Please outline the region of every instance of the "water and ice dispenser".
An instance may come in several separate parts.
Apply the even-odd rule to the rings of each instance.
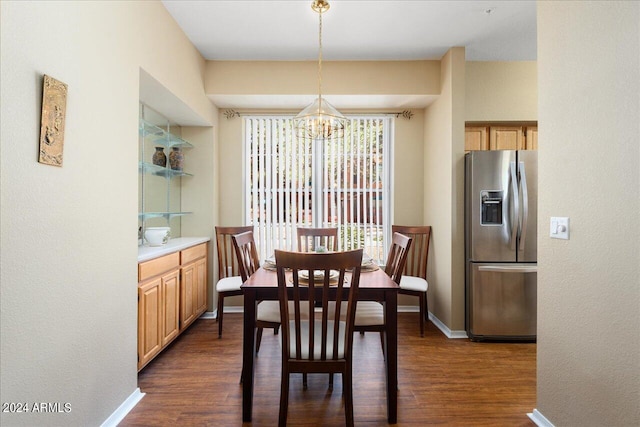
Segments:
[[[494,225],[503,225],[503,191],[492,191],[482,190],[480,194],[481,210],[481,217],[480,219],[481,225],[485,225],[489,226]]]

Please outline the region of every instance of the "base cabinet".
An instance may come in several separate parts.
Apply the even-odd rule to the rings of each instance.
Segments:
[[[163,318],[162,339],[162,343],[163,347],[172,341],[180,333],[179,322],[179,281],[178,272],[174,271],[167,275],[163,276],[162,281],[162,314]]]
[[[162,289],[161,279],[157,279],[144,284],[140,284],[138,288],[138,369],[146,364],[157,354],[158,354],[163,346],[162,341],[162,303],[161,301]]]
[[[147,364],[207,309],[207,262],[208,244],[204,243],[194,247],[139,263],[138,304],[138,371]]]

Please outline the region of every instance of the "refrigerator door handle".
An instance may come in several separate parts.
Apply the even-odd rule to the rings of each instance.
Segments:
[[[512,188],[513,191],[514,221],[511,221],[511,247],[514,251],[518,248],[516,246],[517,240],[519,218],[520,216],[519,209],[519,201],[518,182],[517,177],[516,166],[515,162],[510,162],[510,172]]]
[[[523,162],[519,162],[519,169],[521,185],[522,189],[521,194],[523,209],[523,213],[521,225],[520,238],[520,250],[523,251],[525,247],[525,243],[527,232],[527,227],[529,211],[528,204],[528,192],[527,187],[525,167]]]
[[[478,267],[478,271],[492,272],[513,273],[537,273],[537,265],[486,265]]]

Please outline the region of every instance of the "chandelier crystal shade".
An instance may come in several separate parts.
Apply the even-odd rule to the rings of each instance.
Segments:
[[[322,97],[322,13],[326,12],[330,7],[329,3],[325,0],[314,0],[311,6],[313,10],[319,14],[319,46],[318,69],[318,96],[316,100],[300,112],[294,119],[294,126],[298,136],[304,138],[310,138],[316,140],[321,140],[333,137],[339,137],[343,135],[346,122],[347,119],[334,107]]]

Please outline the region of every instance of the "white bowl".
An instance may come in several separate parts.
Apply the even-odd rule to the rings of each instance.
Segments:
[[[147,242],[149,246],[161,246],[167,243],[170,237],[170,227],[147,227],[144,235]]]

